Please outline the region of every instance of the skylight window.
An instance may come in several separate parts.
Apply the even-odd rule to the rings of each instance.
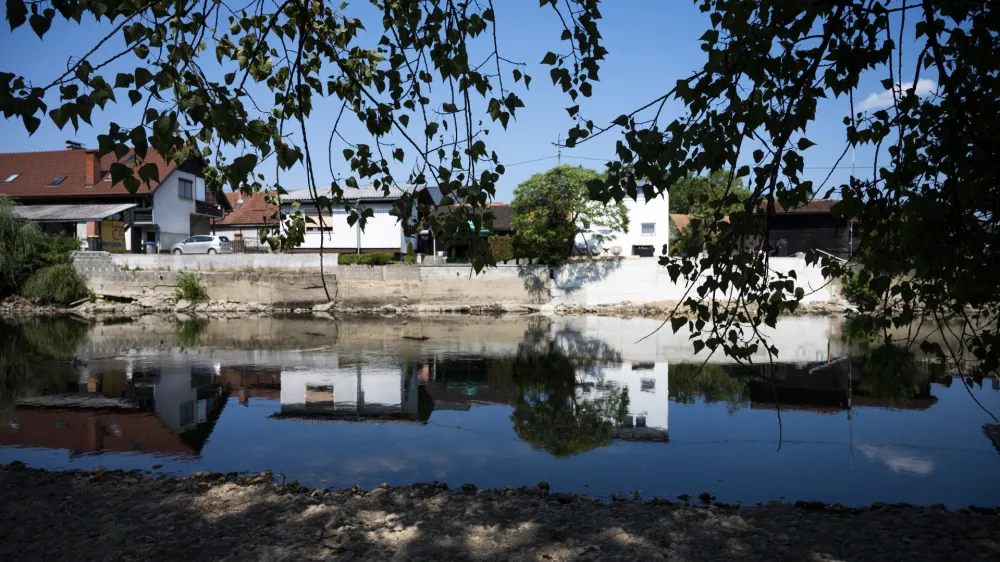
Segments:
[[[50,182],[49,182],[48,186],[56,186],[62,183],[67,177],[68,176],[57,176]]]
[[[2,182],[5,183],[11,183],[18,178],[21,174],[19,173],[14,173],[10,175]]]

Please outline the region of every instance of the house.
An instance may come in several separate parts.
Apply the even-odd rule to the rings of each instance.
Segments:
[[[585,251],[589,247],[592,253],[598,251],[604,255],[647,257],[657,257],[667,252],[669,247],[669,194],[664,192],[647,201],[640,190],[638,200],[627,197],[622,201],[628,212],[628,232],[614,232],[610,229],[590,230],[584,226],[583,232],[577,236],[576,245],[579,250]],[[600,234],[604,240],[598,245],[590,240],[590,234]]]
[[[774,214],[767,217],[767,227],[770,247],[773,255],[780,257],[789,256],[811,250],[817,250],[845,259],[852,256],[860,244],[860,225],[853,220],[849,221],[835,216],[833,209],[839,200],[816,199],[798,207],[789,209],[777,205]]]
[[[465,256],[470,244],[472,233],[473,224],[470,220],[468,232],[459,233],[447,240],[438,240],[429,229],[421,230],[418,234],[418,243],[415,249],[418,253],[429,255],[437,255],[443,252],[454,257]],[[483,238],[490,236],[509,236],[513,234],[513,210],[509,204],[500,202],[489,202],[489,209],[493,216],[492,226],[486,226],[485,219],[481,220],[481,228],[477,236]],[[432,209],[429,214],[443,221],[451,213],[460,212],[463,206],[459,205],[446,206]],[[476,209],[472,212],[483,214],[484,209]]]
[[[143,161],[130,151],[119,161],[113,153],[101,157],[96,150],[89,150],[76,143],[67,143],[67,150],[0,154],[0,194],[8,196],[20,204],[15,213],[40,224],[44,232],[62,233],[79,238],[83,247],[114,252],[142,252],[146,243],[155,243],[160,251],[168,251],[170,246],[196,234],[210,234],[212,218],[221,218],[229,205],[225,198],[218,200],[206,187],[201,163],[193,158],[179,164],[169,161],[151,149]],[[161,181],[141,185],[135,194],[129,193],[122,184],[112,185],[109,167],[117,161],[134,168],[149,163],[156,164]]]
[[[260,238],[260,230],[274,224],[277,207],[267,201],[268,193],[260,192],[247,196],[239,192],[226,192],[225,196],[231,209],[223,218],[216,218],[212,220],[212,234],[228,237],[233,243],[234,251],[238,252],[241,246],[245,249],[266,247],[266,243]]]
[[[433,199],[428,189],[410,186],[390,187],[387,192],[373,186],[356,188],[344,188],[342,197],[343,203],[334,205],[332,212],[317,209],[313,195],[308,189],[292,191],[280,197],[283,213],[293,213],[295,203],[307,219],[305,239],[301,246],[293,251],[308,252],[322,252],[351,253],[382,253],[405,254],[410,242],[416,249],[417,241],[415,234],[406,235],[407,227],[415,228],[418,221],[418,212],[415,204],[410,217],[403,221],[392,213],[394,203],[406,196],[416,196],[421,203],[433,204]],[[352,225],[347,221],[351,213],[344,206],[362,213],[369,209],[374,215],[367,218],[363,231],[357,222]],[[321,190],[319,196],[331,197],[331,190]]]

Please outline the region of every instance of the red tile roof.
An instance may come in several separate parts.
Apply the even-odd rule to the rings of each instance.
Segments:
[[[132,196],[122,184],[113,185],[108,179],[111,164],[117,160],[113,153],[101,157],[97,183],[89,184],[87,176],[87,159],[96,157],[96,150],[64,150],[53,151],[13,153],[0,153],[0,193],[16,198],[47,197]],[[132,153],[127,154],[122,162],[134,168],[152,162],[158,166],[160,179],[165,178],[177,165],[150,149],[145,161],[124,162]],[[157,187],[158,183],[152,182],[152,190],[145,185],[140,185],[138,194],[149,193]],[[66,176],[65,180],[54,186],[47,185],[57,176]],[[20,174],[8,184],[4,180],[15,174]]]
[[[670,214],[669,217],[674,226],[680,231],[684,230],[690,223],[690,215],[686,214]]]
[[[267,224],[276,210],[275,206],[268,203],[266,199],[267,194],[262,192],[255,193],[248,197],[239,192],[227,192],[225,195],[233,210],[222,219],[216,221],[215,225],[240,226],[257,226]],[[238,203],[242,199],[244,203]]]

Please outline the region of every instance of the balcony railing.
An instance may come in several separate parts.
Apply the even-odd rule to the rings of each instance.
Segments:
[[[133,210],[133,224],[149,224],[153,223],[153,214],[152,209],[146,208],[138,208]]]
[[[195,201],[195,213],[201,215],[209,216],[217,218],[223,218],[223,209],[213,202],[201,201]],[[213,201],[214,197],[212,197]]]

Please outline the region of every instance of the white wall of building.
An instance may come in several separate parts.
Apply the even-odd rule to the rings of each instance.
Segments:
[[[363,365],[360,379],[356,366],[343,368],[319,369],[288,371],[282,372],[280,397],[283,413],[307,410],[306,397],[307,387],[332,387],[334,392],[334,403],[338,410],[350,409],[363,400],[364,406],[363,411],[398,411],[410,409],[416,412],[416,402],[404,404],[403,380],[404,374],[401,367],[374,368]],[[415,393],[411,393],[415,399]]]
[[[667,193],[663,193],[646,202],[641,190],[637,201],[627,197],[622,201],[628,212],[628,232],[614,232],[609,229],[594,229],[595,233],[605,237],[601,245],[604,255],[614,255],[613,248],[620,248],[619,255],[625,257],[633,255],[633,246],[653,246],[655,255],[660,256],[664,245],[669,245],[669,198]],[[586,247],[583,238],[590,235],[582,234],[577,236],[577,246],[581,248]],[[647,230],[651,229],[652,233],[644,232],[643,225],[647,225]]]
[[[321,237],[323,248],[350,249],[358,249],[360,229],[360,247],[363,251],[377,249],[406,252],[406,239],[403,225],[396,216],[390,214],[392,202],[385,203],[363,203],[364,208],[372,209],[374,216],[368,218],[362,231],[358,222],[351,226],[348,222],[349,212],[342,208],[334,208],[332,216],[328,212],[323,212],[323,222],[326,227],[332,226],[332,231],[321,230],[318,219],[314,218],[315,224],[307,224],[307,232],[303,243],[299,248],[319,249]],[[307,216],[315,217],[316,213],[311,205],[301,205],[300,210]],[[291,205],[286,205],[284,209],[286,213],[292,212]]]
[[[184,199],[179,197],[178,182],[181,178],[191,180],[195,185],[195,195],[199,194],[204,199],[205,187],[204,180],[188,173],[176,169],[165,178],[163,183],[153,192],[153,221],[159,228],[160,250],[168,250],[174,244],[181,242],[190,236],[190,226],[191,216],[195,211],[195,199]],[[127,241],[131,238],[126,236]]]
[[[629,399],[628,415],[633,417],[633,424],[637,424],[639,416],[645,418],[645,427],[668,431],[669,398],[668,393],[668,362],[641,363],[625,362],[617,364],[605,364],[599,369],[591,368],[589,372],[577,374],[577,382],[594,383],[601,382],[610,383],[619,389],[626,388]],[[594,389],[590,394],[601,393],[600,389]],[[587,399],[591,396],[582,395],[577,398]]]

